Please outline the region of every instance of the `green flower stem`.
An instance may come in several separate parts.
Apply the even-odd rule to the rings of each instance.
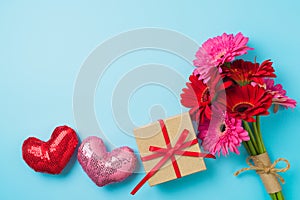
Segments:
[[[254,134],[254,135],[256,139],[257,143],[257,147],[259,148],[257,148],[258,154],[262,154],[263,152],[262,141],[261,137],[261,133],[259,131],[258,133],[257,122],[253,122],[252,126],[253,124]]]
[[[272,199],[273,200],[278,200],[276,196],[276,194],[270,194],[270,196]]]
[[[248,141],[246,141],[243,143],[247,144],[247,145],[249,149],[250,155],[253,156],[258,155],[256,150],[251,140],[251,139]]]
[[[243,123],[244,127],[249,134],[250,140],[245,142],[247,143],[249,148],[250,148],[251,154],[253,156],[257,155],[258,153],[257,149],[258,151],[258,149],[255,138],[254,137],[251,129],[248,123],[249,122],[247,122],[243,120]]]
[[[277,197],[278,200],[284,200],[284,195],[283,197],[282,191],[275,193]]]
[[[248,153],[249,154],[251,155],[251,152],[249,147],[247,143],[245,142],[243,142],[243,145],[246,150]]]
[[[263,153],[267,152],[266,151],[266,149],[263,141],[262,136],[260,125],[260,116],[256,116],[256,122],[257,128],[259,135],[258,133],[262,147]]]
[[[256,122],[252,123],[252,126],[249,125],[249,123],[243,120],[243,124],[244,128],[249,134],[250,140],[248,141],[243,142],[243,145],[249,154],[249,155],[253,156],[261,154],[266,152],[266,150],[262,137],[261,129],[260,124],[260,117],[258,116],[256,116]],[[279,192],[271,194],[269,194],[272,200],[284,200],[284,197],[282,191]]]

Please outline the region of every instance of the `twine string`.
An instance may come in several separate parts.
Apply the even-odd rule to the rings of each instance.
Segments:
[[[290,164],[288,160],[283,158],[279,158],[276,160],[269,166],[264,165],[262,161],[256,157],[255,156],[251,156],[246,159],[246,163],[250,166],[246,168],[243,168],[235,172],[234,175],[237,176],[245,171],[254,170],[259,174],[270,174],[275,175],[284,185],[285,181],[284,178],[280,175],[277,173],[281,172],[285,172],[290,169]],[[281,168],[276,168],[276,166],[279,162],[283,162],[287,165],[285,167]],[[251,160],[252,161],[257,163],[257,165],[253,164],[252,164]]]

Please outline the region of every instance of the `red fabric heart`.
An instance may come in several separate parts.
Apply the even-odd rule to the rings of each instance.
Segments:
[[[34,137],[30,137],[24,141],[22,148],[22,154],[23,158],[28,165],[33,169],[38,172],[42,172],[52,174],[58,174],[62,171],[69,161],[73,154],[76,147],[78,143],[78,139],[75,131],[71,128],[67,126],[60,126],[56,127],[52,134],[50,139],[46,142],[40,140]]]

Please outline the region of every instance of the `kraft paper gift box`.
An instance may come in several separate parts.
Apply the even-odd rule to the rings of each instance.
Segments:
[[[182,113],[182,114],[158,121],[146,126],[137,128],[134,131],[134,133],[141,158],[149,156],[154,153],[149,150],[151,146],[166,148],[167,145],[163,133],[162,127],[160,123],[161,122],[165,125],[168,136],[170,141],[171,147],[174,147],[184,130],[188,130],[188,134],[185,142],[189,141],[196,140],[196,136],[191,119],[189,113]],[[178,166],[180,173],[181,177],[198,172],[202,171],[206,169],[205,163],[202,157],[196,157],[181,155],[175,155],[176,162]],[[169,160],[162,166],[158,170],[147,182],[152,186],[175,179],[179,178],[176,174],[171,159],[167,159]],[[147,173],[152,170],[155,165],[161,160],[163,156],[161,156],[156,158],[145,161],[142,160],[143,165],[146,172]],[[181,150],[185,151],[201,153],[198,142]]]

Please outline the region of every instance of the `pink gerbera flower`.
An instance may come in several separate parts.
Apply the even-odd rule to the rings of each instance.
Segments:
[[[250,140],[248,133],[242,126],[242,121],[238,119],[231,117],[225,113],[214,116],[212,116],[212,120],[208,123],[203,124],[203,126],[199,126],[199,133],[198,137],[201,136],[202,140],[202,145],[204,150],[208,151],[213,154],[217,153],[220,157],[220,153],[226,156],[230,151],[239,154],[238,148],[242,142]]]
[[[273,79],[264,79],[264,82],[266,87],[266,91],[272,95],[273,96],[272,100],[272,104],[274,104],[274,112],[276,113],[278,110],[279,106],[283,106],[285,108],[295,108],[296,106],[296,101],[286,96],[286,92],[283,88],[281,84],[275,84]]]
[[[203,43],[202,47],[200,47],[196,54],[196,59],[194,60],[194,64],[197,68],[194,71],[194,75],[200,75],[199,79],[203,79],[205,84],[210,78],[210,75],[217,70],[222,70],[218,67],[226,62],[232,62],[236,56],[239,56],[247,53],[247,50],[251,50],[254,49],[247,46],[246,45],[248,41],[248,37],[244,37],[240,32],[234,36],[233,34],[229,34],[223,33],[222,36],[218,36],[213,38],[208,39],[207,41]]]
[[[204,140],[207,135],[208,129],[210,122],[209,118],[208,120],[207,118],[203,123],[199,123],[198,126],[198,133],[197,137],[202,141]]]

